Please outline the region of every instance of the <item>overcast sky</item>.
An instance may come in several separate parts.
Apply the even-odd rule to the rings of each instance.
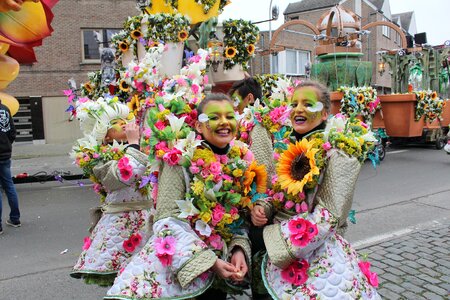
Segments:
[[[410,11],[415,11],[416,24],[418,33],[423,32],[427,33],[428,44],[437,45],[443,44],[446,40],[450,40],[450,0],[390,0],[391,10],[392,14]],[[224,11],[221,16],[220,20],[231,18],[236,19],[240,18],[253,21],[260,21],[269,19],[270,9],[270,0],[231,0],[232,3],[225,7]],[[280,9],[280,15],[278,20],[272,23],[272,30],[276,30],[283,22],[283,13],[289,3],[298,2],[298,0],[272,0],[272,5],[278,5]],[[268,23],[264,23],[260,25],[260,30],[269,30]]]

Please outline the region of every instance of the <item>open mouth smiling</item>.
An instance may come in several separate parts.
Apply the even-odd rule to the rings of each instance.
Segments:
[[[294,123],[298,125],[304,124],[307,120],[307,118],[303,116],[295,116],[294,119]]]

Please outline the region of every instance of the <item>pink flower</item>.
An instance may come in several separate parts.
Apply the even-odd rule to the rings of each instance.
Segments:
[[[376,273],[370,271],[370,267],[371,263],[367,261],[361,261],[359,262],[358,263],[358,267],[359,266],[362,272],[366,277],[371,285],[375,287],[378,287],[379,282],[378,281],[378,277]]]
[[[198,166],[194,163],[192,163],[192,164],[189,168],[189,169],[192,174],[196,174],[200,172],[200,170]]]
[[[186,85],[186,81],[181,77],[180,77],[176,79],[178,85],[180,86],[184,86]]]
[[[163,155],[163,160],[169,164],[171,166],[177,165],[181,158],[181,156],[182,152],[178,149],[174,148],[167,153]]]
[[[291,234],[290,239],[290,240],[294,246],[300,247],[304,247],[309,244],[309,242],[310,240],[308,235],[305,231],[304,233],[295,234]]]
[[[293,263],[283,270],[281,271],[281,275],[282,279],[296,286],[299,286],[304,284],[307,280],[308,279],[307,270],[309,267],[309,263],[305,260],[300,261],[302,262],[297,261]]]
[[[212,211],[212,225],[214,226],[218,224],[222,219],[225,213],[225,210],[223,206],[219,204],[216,204],[216,205]]]
[[[373,272],[371,272],[369,279],[368,277],[369,283],[370,284],[375,287],[378,287],[379,283],[377,273]]]
[[[207,76],[206,74],[203,78],[203,82],[206,86],[208,84],[209,80],[208,74]]]
[[[135,246],[130,239],[123,241],[123,246],[124,250],[128,252],[129,253],[131,253],[135,251]]]
[[[152,132],[150,128],[146,128],[143,133],[144,133],[145,138],[147,139],[151,137],[151,134]]]
[[[138,65],[137,65],[133,67],[133,70],[136,72],[138,72],[140,68]]]
[[[90,160],[90,157],[86,155],[86,157],[85,155],[83,159],[86,163],[87,162]]]
[[[248,150],[246,154],[244,155],[243,159],[248,162],[251,163],[255,160],[254,156],[252,151]]]
[[[294,202],[289,200],[289,202],[288,200],[285,204],[285,208],[287,209],[291,209],[295,204]],[[276,193],[274,196],[274,200],[275,198]]]
[[[158,150],[163,150],[164,152],[168,152],[169,149],[167,147],[167,143],[165,141],[161,141],[163,142],[160,142],[155,145],[155,149]]]
[[[201,158],[197,160],[196,163],[198,166],[203,166],[204,164],[203,158],[202,160]]]
[[[97,153],[94,153],[93,156],[94,159],[96,159],[100,157],[101,156]]]
[[[241,139],[246,140],[250,137],[249,136],[247,132],[243,132],[240,134],[241,138]]]
[[[117,165],[119,169],[126,167],[129,165],[129,159],[125,156],[123,157],[118,161],[118,165]]]
[[[274,151],[273,156],[274,160],[277,161],[279,159],[280,155],[279,153],[275,152]]]
[[[318,234],[318,230],[317,225],[310,222],[308,222],[307,225],[306,233],[308,234],[308,238],[311,240],[312,239]]]
[[[165,125],[163,121],[159,120],[154,124],[157,129],[160,130],[164,130],[166,126]]]
[[[169,255],[171,256],[175,254],[175,249],[176,239],[172,236],[167,236],[163,238],[159,237],[155,239],[155,249],[158,256],[165,255]]]
[[[223,246],[223,242],[221,238],[218,234],[212,234],[209,238],[209,242],[212,247],[217,250],[222,250]]]
[[[306,231],[307,227],[307,222],[305,219],[301,218],[296,218],[298,219],[292,219],[288,222],[288,226],[289,230],[292,234],[302,234]]]
[[[369,126],[365,123],[361,121],[360,124],[362,126],[367,129]]]
[[[222,170],[221,164],[218,162],[212,162],[210,165],[209,169],[211,173],[211,174],[216,175],[220,174],[220,173]]]
[[[327,142],[323,144],[322,147],[325,151],[327,151],[331,149],[332,147],[330,143],[328,142]]]
[[[163,266],[166,267],[172,264],[172,256],[170,255],[157,255],[158,258]]]
[[[210,171],[207,169],[202,169],[200,173],[203,178],[207,178],[210,174]]]
[[[139,246],[142,240],[142,236],[138,233],[132,235],[131,234],[130,239],[134,246]]]
[[[129,166],[119,169],[121,178],[123,181],[127,181],[131,178],[133,174],[132,167],[128,165]]]
[[[239,212],[237,208],[233,206],[230,210],[230,214],[233,216],[237,215]]]
[[[82,250],[86,250],[90,248],[91,242],[91,241],[90,237],[85,237],[84,239],[84,243],[82,249]]]
[[[199,90],[199,86],[195,84],[194,83],[191,87],[192,92],[195,94],[197,94]]]
[[[228,163],[228,159],[227,155],[220,155],[220,161],[222,164],[226,164]]]
[[[98,183],[95,183],[93,186],[93,188],[96,193],[100,193],[102,189],[102,185]]]

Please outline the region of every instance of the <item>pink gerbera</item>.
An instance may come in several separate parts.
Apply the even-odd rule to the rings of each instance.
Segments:
[[[306,231],[307,227],[306,219],[298,218],[297,219],[293,219],[288,222],[288,227],[290,232],[295,235],[298,234],[302,234]]]
[[[167,236],[163,238],[160,237],[156,238],[155,243],[155,249],[158,256],[163,255],[168,255],[172,256],[175,252],[175,248],[176,240],[173,236]]]

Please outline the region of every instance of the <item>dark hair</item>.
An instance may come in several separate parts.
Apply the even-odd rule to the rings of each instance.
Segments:
[[[228,93],[231,96],[237,91],[239,95],[243,98],[247,97],[250,93],[252,94],[255,99],[262,99],[262,90],[260,84],[254,78],[250,77],[239,81],[233,83],[233,84]]]
[[[319,92],[319,101],[323,103],[325,108],[326,112],[330,112],[331,103],[330,98],[330,94],[328,88],[322,84],[316,81],[315,81],[307,80],[309,81],[304,81],[299,84],[296,86],[293,94],[299,89],[305,87],[312,87],[316,88]]]
[[[226,101],[230,103],[233,107],[233,102],[229,96],[225,94],[221,93],[210,93],[212,94],[208,94],[205,98],[201,100],[196,109],[199,116],[202,112],[203,113],[204,108],[209,102],[214,101]]]

